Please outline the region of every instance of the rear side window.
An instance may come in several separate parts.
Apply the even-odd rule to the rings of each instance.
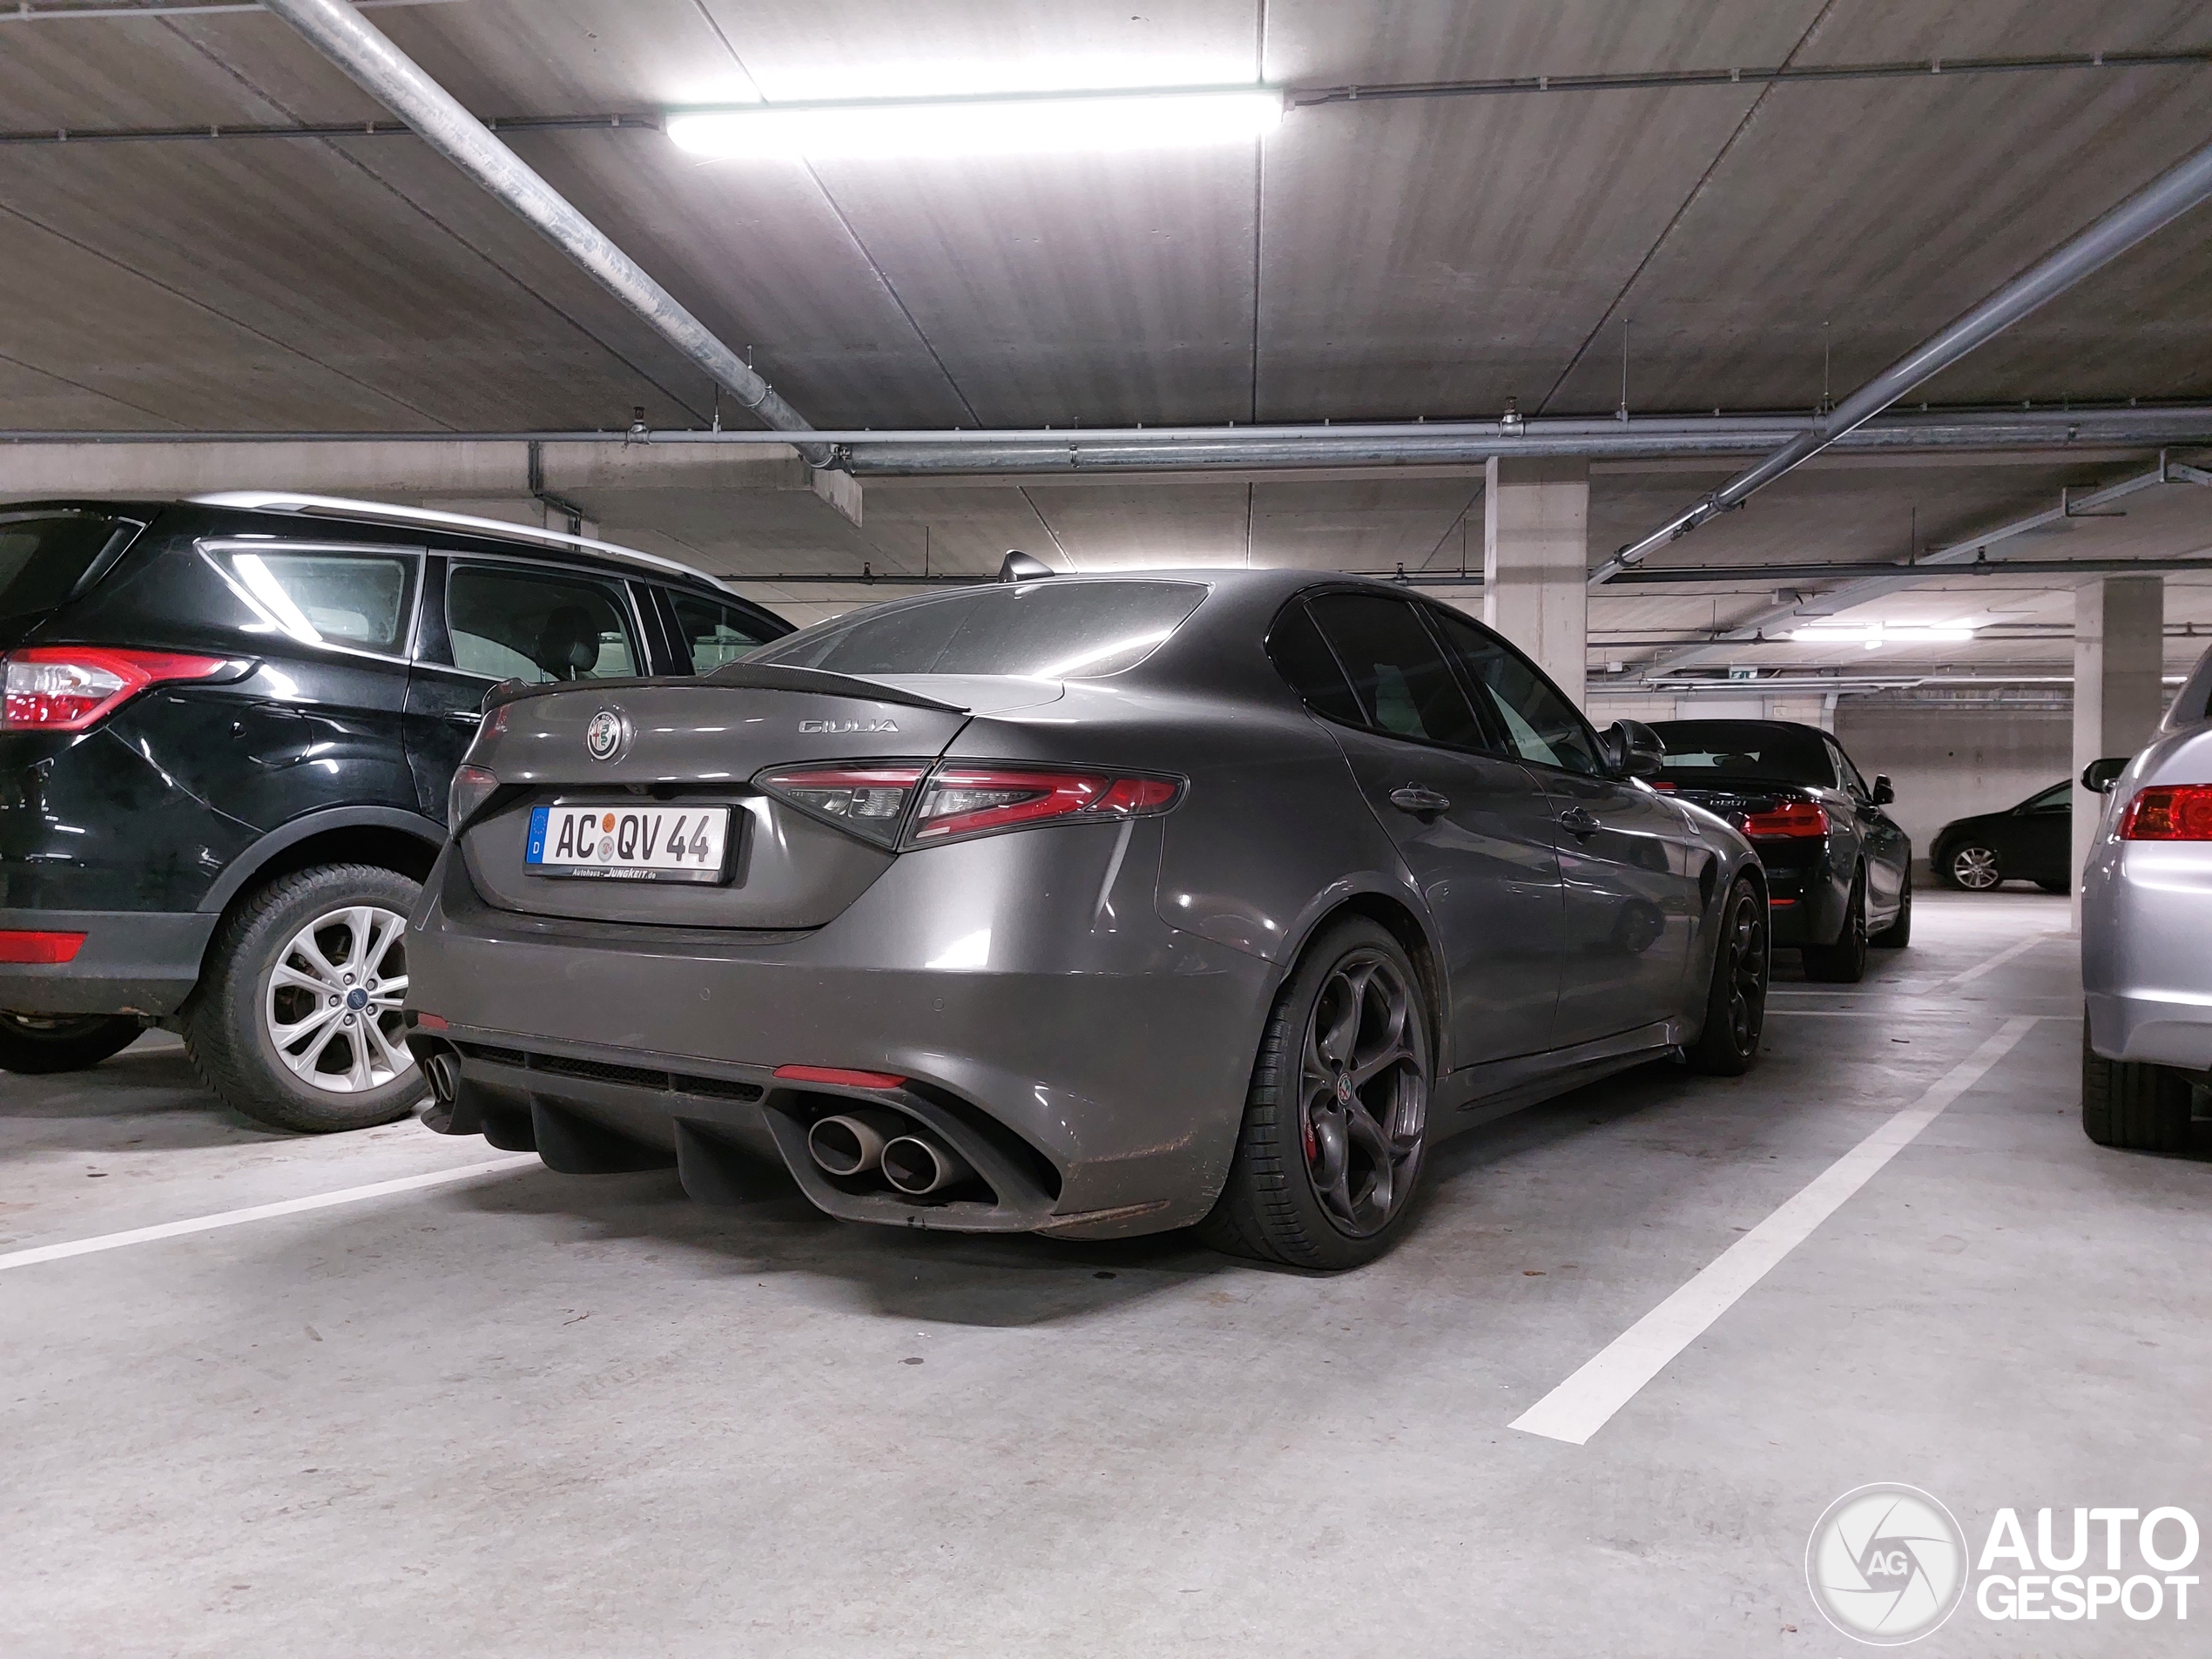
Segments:
[[[70,597],[85,578],[140,527],[135,523],[92,514],[46,514],[0,517],[0,618],[51,610]]]
[[[1341,668],[1303,604],[1293,604],[1282,613],[1267,639],[1267,651],[1279,674],[1310,707],[1330,718],[1352,725],[1362,725],[1366,718]]]
[[[447,624],[454,666],[495,679],[517,678],[534,684],[630,676],[638,660],[636,642],[617,590],[604,583],[550,571],[462,564],[452,570],[447,589]]]
[[[1480,695],[1487,698],[1513,751],[1522,760],[1590,775],[1599,772],[1594,738],[1586,722],[1562,695],[1533,665],[1494,635],[1458,617],[1431,610],[1430,615]]]
[[[266,620],[291,637],[310,644],[332,644],[387,655],[402,654],[411,618],[415,561],[410,556],[314,549],[244,548],[234,546],[210,550]]]
[[[1435,641],[1411,604],[1391,597],[1359,594],[1325,595],[1311,602],[1310,611],[1349,678],[1369,724],[1386,733],[1468,749],[1485,747],[1482,733],[1472,709]]]
[[[757,621],[735,609],[692,594],[669,591],[682,643],[695,673],[705,674],[745,656],[763,644],[768,634]]]
[[[949,596],[878,608],[803,630],[755,653],[749,660],[855,674],[952,674],[1087,678],[1115,674],[1136,666],[1164,643],[1198,607],[1208,590],[1201,583],[1151,581],[1040,582],[975,589]]]

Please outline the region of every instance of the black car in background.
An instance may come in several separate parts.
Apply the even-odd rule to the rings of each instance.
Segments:
[[[460,516],[308,496],[244,493],[178,502],[55,501],[0,506],[0,1069],[55,1072],[97,1063],[154,1024],[180,1032],[201,1076],[234,1109],[269,1124],[307,1131],[354,1128],[401,1116],[424,1092],[398,1027],[407,982],[404,921],[443,840],[448,786],[492,685],[702,673],[791,631],[789,624],[679,565],[602,543]]]
[[[1931,847],[1930,864],[1938,879],[1953,887],[1974,892],[1992,890],[2008,880],[2030,880],[2048,893],[2063,894],[2071,889],[2073,780],[2064,779],[2006,810],[1952,820],[1939,832]]]
[[[1797,946],[1809,979],[1853,983],[1864,977],[1868,945],[1897,948],[1909,943],[1911,924],[1911,840],[1881,809],[1895,798],[1886,775],[1867,782],[1833,737],[1816,727],[1781,721],[1680,720],[1653,723],[1666,753],[1652,786],[1710,810],[1737,826],[1756,846],[1769,876],[1772,941],[1777,946]]]

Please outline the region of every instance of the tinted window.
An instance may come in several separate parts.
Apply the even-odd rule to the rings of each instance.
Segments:
[[[401,654],[411,619],[415,562],[410,556],[325,550],[229,547],[214,553],[262,617],[288,636],[309,644],[333,644],[385,654]]]
[[[1310,603],[1310,612],[1347,674],[1369,724],[1389,734],[1467,748],[1484,747],[1482,734],[1472,710],[1438,646],[1411,604],[1377,595],[1336,594],[1319,597]]]
[[[1309,705],[1328,717],[1355,725],[1364,723],[1364,716],[1339,664],[1302,604],[1295,604],[1282,612],[1269,637],[1266,648],[1279,673]]]
[[[2029,799],[2015,810],[2026,813],[2065,813],[2070,814],[2074,784],[2070,780],[2055,786]]]
[[[126,536],[138,527],[112,518],[85,515],[54,515],[0,519],[0,618],[52,609],[69,597],[117,536]]]
[[[738,610],[695,595],[671,591],[668,596],[672,604],[681,640],[695,673],[705,673],[746,655],[764,642],[768,634],[757,621]]]
[[[1600,772],[1593,735],[1577,711],[1534,666],[1497,637],[1460,617],[1430,613],[1473,684],[1488,701],[1514,753],[1524,760],[1588,774]]]
[[[1838,744],[1830,738],[1827,743],[1831,759],[1838,777],[1846,789],[1863,795],[1871,793],[1865,779]]]
[[[1787,725],[1746,721],[1666,721],[1653,725],[1665,751],[1661,777],[1688,786],[1735,782],[1796,783],[1826,787],[1836,787],[1837,775],[1820,732]]]
[[[533,683],[623,677],[633,674],[637,658],[635,644],[617,589],[590,579],[543,571],[463,564],[453,569],[447,590],[447,621],[454,666],[495,679],[518,678]]]
[[[1195,611],[1207,592],[1203,584],[1150,581],[1037,582],[978,588],[954,595],[880,607],[801,631],[754,653],[749,660],[857,674],[962,674],[1089,678],[1124,671],[1149,657]]]

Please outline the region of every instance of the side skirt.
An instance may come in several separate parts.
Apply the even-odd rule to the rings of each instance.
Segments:
[[[1463,1068],[1445,1079],[1444,1099],[1453,1103],[1433,1120],[1445,1139],[1613,1074],[1677,1052],[1687,1039],[1686,1021],[1662,1021],[1569,1048]]]

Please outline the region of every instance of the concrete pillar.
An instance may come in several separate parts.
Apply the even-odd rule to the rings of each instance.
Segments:
[[[1486,462],[1483,620],[1528,654],[1579,707],[1586,701],[1586,670],[1588,486],[1587,462],[1577,459],[1491,459]]]
[[[2107,756],[2130,756],[2148,742],[2163,711],[2163,578],[2153,575],[2110,577],[2086,583],[2075,591],[2075,651],[2074,698],[2074,753],[2073,867],[2077,873],[2085,866],[2104,799],[2080,786],[2079,772],[2091,761]]]

